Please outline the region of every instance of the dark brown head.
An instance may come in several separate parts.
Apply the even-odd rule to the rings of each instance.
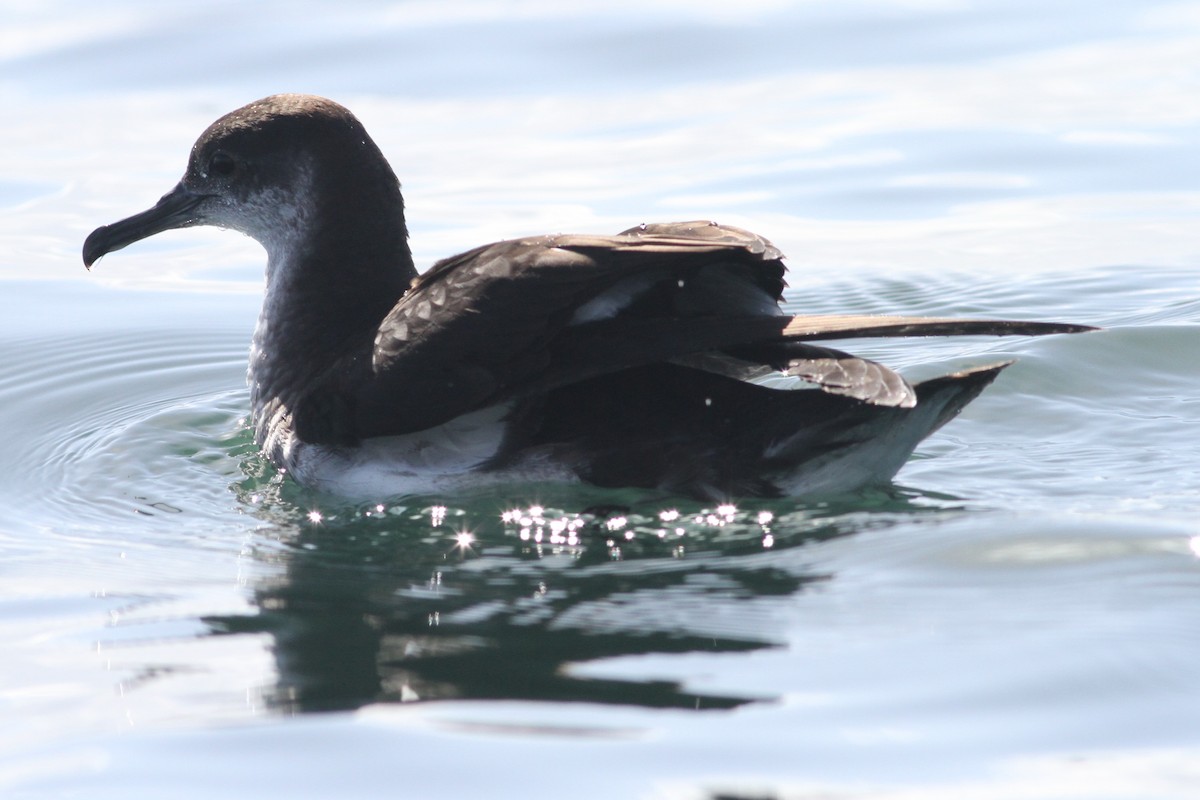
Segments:
[[[186,172],[180,182],[151,209],[94,231],[85,241],[82,260],[89,267],[102,256],[164,230],[210,224],[240,231],[262,243],[273,262],[298,260],[301,251],[324,239],[325,246],[338,247],[337,238],[352,241],[369,240],[379,251],[401,259],[408,256],[399,181],[362,125],[348,110],[333,101],[309,95],[281,94],[261,99],[225,115],[208,127],[192,147]]]

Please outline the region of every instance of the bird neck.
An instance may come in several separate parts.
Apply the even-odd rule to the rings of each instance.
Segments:
[[[375,336],[381,321],[404,294],[417,274],[411,255],[398,183],[392,181],[338,181],[356,191],[340,194],[327,188],[311,196],[324,199],[306,215],[305,236],[269,248],[266,292],[253,343],[249,370],[256,420],[261,425],[264,414],[276,415],[282,407],[294,418],[307,415],[306,404],[325,406],[342,386],[352,384],[354,373],[369,374]]]

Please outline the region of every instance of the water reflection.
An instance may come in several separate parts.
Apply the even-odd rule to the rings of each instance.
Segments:
[[[779,551],[889,523],[896,515],[833,508],[673,506],[646,496],[621,496],[626,502],[588,505],[586,496],[559,488],[557,502],[519,505],[498,494],[477,494],[458,508],[427,499],[385,507],[306,510],[307,497],[258,502],[261,513],[276,517],[283,546],[267,555],[281,560],[280,570],[253,590],[258,614],[207,619],[217,633],[270,633],[279,677],[267,701],[284,712],[354,709],[369,703],[451,699],[510,699],[625,704],[656,708],[725,709],[771,699],[749,687],[737,692],[701,692],[671,680],[612,679],[581,674],[574,666],[617,657],[699,653],[740,653],[785,645],[771,625],[771,608],[832,576],[779,557]],[[914,510],[902,500],[887,498],[892,510]]]

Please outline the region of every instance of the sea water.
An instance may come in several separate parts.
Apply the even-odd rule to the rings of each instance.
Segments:
[[[0,788],[6,797],[570,797],[1187,798],[1200,783],[1200,622],[1200,160],[1200,9],[1188,3],[876,2],[188,4],[54,2],[7,8],[0,48],[0,426]],[[419,265],[493,239],[549,232],[614,232],[646,220],[711,218],[763,232],[789,256],[790,311],[965,315],[1069,321],[1103,326],[1101,333],[1045,338],[865,341],[838,344],[919,377],[991,361],[1018,359],[964,414],[922,445],[892,485],[843,498],[702,504],[659,494],[526,484],[352,505],[296,488],[258,455],[246,417],[245,357],[261,294],[262,250],[236,233],[199,229],[156,236],[83,270],[78,251],[89,230],[147,207],[179,178],[192,140],[219,114],[278,90],[328,94],[358,113],[403,180]]]

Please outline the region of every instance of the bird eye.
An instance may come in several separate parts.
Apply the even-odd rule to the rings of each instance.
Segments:
[[[211,158],[209,162],[208,170],[210,174],[218,176],[228,176],[236,171],[237,165],[233,157],[223,152],[217,152]]]

